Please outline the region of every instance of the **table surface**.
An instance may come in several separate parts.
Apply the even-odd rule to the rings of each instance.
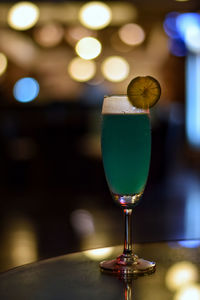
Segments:
[[[198,271],[200,263],[200,242],[198,240],[191,242],[189,241],[182,244],[178,241],[174,242],[168,242],[140,244],[134,245],[135,252],[144,258],[157,262],[157,271],[153,274],[140,277],[127,283],[116,277],[101,273],[99,269],[99,262],[104,258],[116,257],[122,250],[121,246],[86,251],[62,256],[37,262],[13,269],[0,275],[0,300],[7,300],[18,299],[23,300],[27,299],[31,300],[70,299],[102,299],[106,300],[116,299],[153,300],[160,299],[164,300],[173,299],[184,299],[178,296],[183,294],[186,287],[199,293],[200,285],[198,275]]]

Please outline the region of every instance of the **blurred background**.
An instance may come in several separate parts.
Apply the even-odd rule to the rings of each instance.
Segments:
[[[134,77],[142,75],[150,75],[158,79],[162,88],[161,101],[151,110],[152,130],[152,161],[146,189],[140,205],[135,209],[133,226],[134,242],[148,242],[183,239],[195,240],[200,237],[200,220],[199,216],[200,202],[200,63],[200,5],[198,0],[165,0],[103,1],[105,2],[53,1],[0,2],[0,213],[0,271],[41,259],[77,251],[117,245],[123,242],[123,219],[121,210],[112,200],[104,177],[100,145],[101,105],[105,94],[124,94],[129,81]]]

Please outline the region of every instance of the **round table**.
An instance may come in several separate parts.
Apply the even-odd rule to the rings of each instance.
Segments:
[[[177,242],[171,243],[161,243],[156,243],[135,245],[135,252],[144,258],[153,260],[157,262],[157,269],[155,273],[150,275],[137,278],[127,283],[116,277],[99,272],[99,263],[102,259],[94,257],[91,250],[62,256],[37,262],[13,269],[3,273],[0,276],[0,300],[18,300],[60,300],[65,299],[76,300],[80,299],[85,300],[116,300],[120,299],[149,300],[161,299],[164,300],[173,299],[174,292],[170,290],[166,283],[166,278],[170,268],[178,262],[188,260],[199,269],[198,260],[200,252],[199,248],[192,249],[182,248]],[[121,246],[109,248],[112,250],[110,256],[114,258],[123,251]]]

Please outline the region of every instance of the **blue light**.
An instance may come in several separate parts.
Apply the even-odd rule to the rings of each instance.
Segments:
[[[182,240],[184,241],[179,241],[178,244],[183,247],[188,248],[196,248],[200,246],[200,240]]]
[[[177,12],[171,12],[167,14],[164,21],[163,26],[166,33],[169,37],[174,38],[180,38],[179,32],[177,30],[176,24],[176,20],[179,15],[179,13]]]
[[[166,15],[163,25],[164,29],[166,33],[170,38],[171,39],[171,43],[170,50],[173,55],[178,56],[182,56],[186,55],[185,51],[181,44],[185,43],[185,49],[186,49],[191,52],[196,53],[200,53],[200,14],[198,13],[185,13],[171,12]]]
[[[187,189],[185,194],[186,196],[185,206],[184,225],[184,235],[186,239],[189,239],[192,235],[193,239],[195,239],[199,240],[200,232],[200,220],[199,215],[200,203],[199,198],[200,200],[200,189],[199,180],[197,176],[193,176],[188,184]]]
[[[188,50],[194,53],[200,53],[200,26],[199,28],[195,27],[193,27],[188,31],[187,32],[185,38],[185,43]]]
[[[186,133],[189,144],[195,148],[200,148],[200,100],[200,64],[200,55],[190,54],[189,53],[187,57],[186,64]]]
[[[173,38],[172,40],[172,37],[169,41],[169,49],[170,51],[174,56],[181,57],[185,56],[187,54],[187,50],[186,49],[185,44],[182,39],[178,38]]]
[[[32,101],[38,96],[39,92],[39,86],[38,82],[34,79],[30,77],[25,77],[27,78],[23,78],[17,81],[14,86],[13,93],[16,100],[23,103],[31,102]]]
[[[200,14],[196,13],[184,13],[177,16],[176,21],[176,26],[179,33],[181,37],[185,40],[186,34],[190,33],[188,32],[190,31],[196,29],[194,28],[199,29],[200,27]]]

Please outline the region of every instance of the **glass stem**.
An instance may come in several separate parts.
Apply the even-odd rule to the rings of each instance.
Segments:
[[[123,255],[127,256],[131,256],[132,254],[132,209],[124,209],[125,223],[125,233],[124,248]]]
[[[126,282],[125,280],[125,284],[124,297],[125,295],[124,300],[132,300],[132,280],[127,280]]]

